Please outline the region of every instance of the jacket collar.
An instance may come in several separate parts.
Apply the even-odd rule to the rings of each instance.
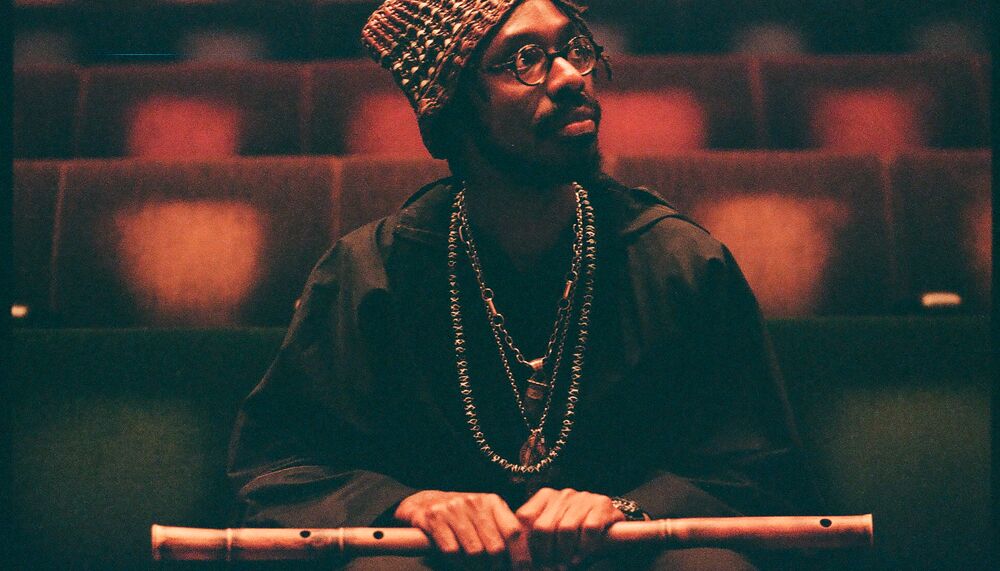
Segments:
[[[658,194],[644,187],[628,188],[605,174],[601,174],[594,182],[586,185],[600,217],[610,215],[610,230],[625,239],[641,233],[663,218],[676,217],[687,219]],[[453,193],[460,182],[456,177],[447,177],[426,185],[409,197],[394,217],[393,232],[395,236],[430,246],[446,247]]]

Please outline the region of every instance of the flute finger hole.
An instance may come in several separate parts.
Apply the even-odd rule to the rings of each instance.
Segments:
[[[381,531],[374,531],[373,536],[376,540],[380,540],[384,537],[384,533]]]
[[[303,530],[298,534],[303,538],[308,538],[311,536],[311,532],[308,530]]]
[[[832,525],[832,521],[830,519],[824,518],[819,522],[822,527],[826,528],[831,526]]]

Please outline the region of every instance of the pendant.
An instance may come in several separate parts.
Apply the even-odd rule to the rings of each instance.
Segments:
[[[532,430],[527,439],[520,449],[519,456],[519,461],[522,466],[530,466],[535,464],[547,456],[548,451],[544,441],[544,438],[541,427]]]
[[[524,410],[526,417],[531,425],[536,425],[540,423],[549,386],[545,379],[543,368],[544,362],[544,358],[538,358],[528,363],[534,371],[526,384],[523,402]]]

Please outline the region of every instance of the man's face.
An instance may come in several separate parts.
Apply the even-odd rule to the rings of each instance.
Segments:
[[[548,74],[540,85],[524,85],[509,71],[490,71],[490,66],[507,62],[521,47],[535,43],[548,53],[561,50],[570,39],[579,33],[570,20],[549,0],[526,0],[515,9],[484,51],[469,93],[469,110],[473,116],[468,131],[471,141],[483,158],[503,173],[528,183],[563,182],[585,178],[600,170],[600,158],[597,145],[597,134],[600,121],[600,107],[595,96],[592,73],[584,76],[563,57],[553,59]]]

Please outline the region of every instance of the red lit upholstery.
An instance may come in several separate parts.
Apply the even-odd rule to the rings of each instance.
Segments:
[[[285,159],[243,159],[203,162],[91,161],[68,165],[56,260],[56,308],[63,323],[82,325],[249,325],[286,323],[312,265],[329,243],[331,202],[336,198],[335,176],[329,159],[289,158]]]
[[[730,247],[757,296],[763,311],[769,316],[878,313],[886,310],[891,296],[890,247],[887,243],[880,166],[874,158],[835,155],[750,152],[742,153],[698,154],[668,157],[621,157],[614,170],[626,183],[648,185]]]
[[[151,201],[146,204],[122,208],[113,213],[109,227],[117,239],[115,245],[121,273],[128,291],[148,318],[169,323],[185,321],[193,317],[205,324],[232,324],[262,276],[265,231],[270,222],[266,214],[253,206],[239,201],[209,199],[192,201],[188,200]]]
[[[402,92],[374,93],[367,95],[358,101],[345,127],[345,150],[347,154],[370,154],[387,153],[398,155],[417,157],[427,157],[428,153],[420,135],[414,113]]]
[[[423,145],[414,113],[402,92],[395,86],[388,72],[367,60],[334,62],[313,67],[313,113],[311,119],[312,152],[322,154],[386,154],[429,159],[430,155]]]
[[[921,109],[928,107],[929,94],[922,90],[902,91],[891,89],[834,89],[818,94],[809,111],[811,118],[810,130],[817,146],[834,150],[859,152],[872,151],[883,154],[897,152],[910,148],[927,146],[928,138],[921,116]]]
[[[346,158],[343,163],[339,233],[343,235],[369,222],[390,214],[403,204],[410,195],[427,183],[449,175],[446,162],[429,159],[418,159],[360,156]]]
[[[768,126],[772,146],[776,148],[825,148],[845,151],[890,154],[923,147],[958,148],[983,146],[987,143],[988,129],[971,62],[965,58],[902,56],[889,57],[855,56],[851,57],[801,58],[764,61],[761,66]]]
[[[60,163],[47,161],[15,161],[13,172],[13,235],[14,287],[11,299],[12,303],[28,305],[31,318],[48,315],[50,288],[50,269],[56,204],[59,190]]]
[[[706,148],[708,144],[708,125],[706,111],[694,93],[686,89],[666,89],[659,91],[613,92],[604,94],[600,99],[603,111],[600,132],[602,151],[611,154],[618,154],[640,149],[655,153],[680,152]]]
[[[153,158],[190,158],[270,154],[293,154],[301,150],[300,123],[301,68],[293,66],[271,64],[185,65],[121,66],[95,69],[89,72],[89,85],[83,111],[80,153],[84,156],[131,156]]]
[[[14,68],[13,130],[14,156],[18,158],[58,158],[72,156],[74,143],[74,114],[76,110],[79,85],[76,69],[68,66],[26,66]]]
[[[616,57],[613,61],[613,79],[608,83],[600,65],[595,71],[603,113],[601,129],[601,146],[606,154],[636,153],[661,154],[708,148],[751,148],[759,144],[751,95],[747,65],[743,59],[709,57],[689,58],[657,57]]]
[[[168,95],[155,95],[135,104],[129,111],[126,135],[125,154],[130,156],[154,158],[198,158],[225,157],[239,154],[240,139],[243,131],[243,114],[239,107],[226,100]]]
[[[963,299],[965,308],[971,311],[985,311],[990,305],[992,223],[991,218],[991,152],[984,151],[928,151],[900,156],[891,164],[892,190],[901,273],[904,281],[907,302],[916,303],[924,292],[942,291],[958,293]]]

